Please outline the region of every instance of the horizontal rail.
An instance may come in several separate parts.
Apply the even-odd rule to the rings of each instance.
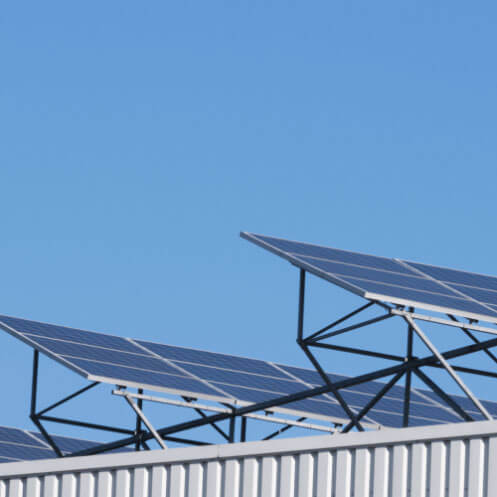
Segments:
[[[119,396],[128,397],[154,402],[183,407],[221,413],[228,413],[232,412],[231,409],[214,406],[165,398],[152,396],[144,394],[138,394],[126,392],[120,390],[113,390],[112,393]],[[243,415],[243,417],[279,424],[289,425],[309,429],[331,433],[335,433],[337,429],[330,427],[311,423],[301,422],[295,420],[276,417],[272,415],[262,415],[251,413]]]
[[[392,314],[405,317],[408,316],[416,320],[420,320],[455,327],[469,329],[476,331],[480,331],[486,333],[497,335],[497,329],[487,327],[478,325],[471,323],[464,323],[426,315],[417,313],[413,313],[398,309],[390,309]]]

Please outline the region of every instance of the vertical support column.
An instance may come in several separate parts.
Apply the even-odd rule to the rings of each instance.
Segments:
[[[411,386],[412,376],[412,372],[409,368],[406,372],[405,385],[405,390],[403,412],[403,426],[407,427],[409,423],[410,401]],[[405,360],[407,362],[411,360],[413,355],[413,335],[414,331],[410,323],[408,321],[407,326],[407,348]],[[408,312],[414,312],[414,308],[410,307]]]
[[[36,425],[47,442],[52,448],[54,450],[58,457],[62,457],[62,453],[48,433],[42,425],[37,416],[36,411],[37,398],[38,382],[39,358],[39,352],[35,348],[33,358],[32,388],[31,393],[30,418]]]
[[[319,363],[311,352],[303,339],[304,317],[305,291],[305,282],[306,274],[305,270],[300,269],[299,288],[298,322],[297,337],[297,342],[314,366],[322,378],[325,383],[331,387],[331,391],[341,406],[359,431],[363,431],[364,430],[353,411],[348,406],[337,389],[333,387],[332,383]]]
[[[35,416],[36,412],[37,390],[38,380],[39,358],[39,352],[35,348],[33,358],[32,386],[31,395],[30,415],[31,417]]]
[[[240,440],[241,442],[245,442],[246,440],[247,422],[247,418],[243,416],[241,418],[241,425]]]
[[[229,419],[229,443],[233,443],[235,440],[235,424],[236,420],[235,416],[231,416]]]
[[[305,288],[305,282],[306,274],[305,270],[301,269],[300,268],[299,291],[299,295],[298,318],[297,342],[300,344],[303,340],[303,335],[304,313]]]
[[[137,413],[136,419],[135,432],[135,436],[136,436],[140,435],[142,427],[142,421],[139,415]],[[143,399],[139,398],[138,397],[137,403],[139,408],[141,412],[142,411],[143,403]],[[135,450],[138,451],[140,450],[141,441],[138,439],[135,444]],[[138,394],[143,394],[143,389],[139,388],[141,389],[138,389]]]

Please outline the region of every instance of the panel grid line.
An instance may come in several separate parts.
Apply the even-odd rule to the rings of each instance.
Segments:
[[[157,358],[183,372],[193,379],[201,382],[217,391],[222,394],[228,398],[231,398],[232,396],[228,394],[223,390],[212,385],[207,381],[195,376],[191,373],[177,365],[172,362],[172,361],[161,356],[143,346],[139,343],[130,338],[127,338],[130,342],[148,352]]]
[[[425,278],[431,279],[436,282],[440,284],[465,298],[465,300],[469,300],[474,302],[485,307],[494,313],[494,309],[493,309],[483,302],[480,301],[453,288],[447,283],[442,280],[438,280],[416,268],[412,267],[413,270],[415,270],[421,274],[427,277]],[[396,259],[397,261],[402,263],[406,265],[407,267],[412,268],[407,262]]]

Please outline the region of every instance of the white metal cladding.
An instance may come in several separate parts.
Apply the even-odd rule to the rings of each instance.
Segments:
[[[0,497],[372,497],[497,497],[497,421],[483,421],[461,424],[291,439],[155,451],[0,464]]]

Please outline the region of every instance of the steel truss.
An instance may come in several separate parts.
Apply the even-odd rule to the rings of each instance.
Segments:
[[[479,325],[477,320],[472,319],[467,322],[459,321],[453,314],[447,314],[448,319],[417,313],[413,307],[403,306],[372,300],[321,329],[304,336],[304,311],[306,280],[306,271],[300,268],[297,342],[326,384],[332,383],[322,366],[311,351],[312,347],[395,361],[398,365],[371,373],[371,379],[393,376],[359,413],[353,412],[349,422],[341,431],[346,432],[353,428],[362,429],[361,420],[401,378],[405,377],[405,393],[403,405],[403,426],[409,426],[412,374],[418,378],[440,398],[440,403],[467,421],[472,421],[473,417],[458,404],[420,368],[423,367],[443,368],[452,378],[463,392],[485,419],[492,420],[492,416],[459,376],[458,372],[497,378],[497,372],[448,364],[448,360],[482,351],[497,365],[497,357],[488,349],[497,346],[497,339],[481,341],[472,331],[489,334],[497,335],[497,328]],[[407,325],[405,356],[394,355],[367,349],[342,346],[324,341],[326,340],[395,317],[401,317]],[[458,328],[474,342],[470,345],[449,350],[442,353],[437,349],[419,325],[418,320]],[[378,316],[345,326],[346,322],[373,306],[378,307],[384,312]],[[413,342],[416,335],[432,354],[421,359],[413,355]],[[334,396],[347,413],[352,410],[338,394]],[[330,388],[331,394],[335,392]]]
[[[83,455],[101,453],[134,444],[136,450],[149,449],[147,442],[154,439],[165,450],[167,441],[204,446],[207,442],[176,436],[183,432],[202,426],[210,425],[226,442],[245,441],[248,419],[256,419],[285,425],[263,438],[269,440],[295,426],[333,433],[338,430],[345,433],[354,428],[360,431],[372,426],[370,422],[366,425],[362,420],[402,377],[405,381],[405,395],[403,401],[403,426],[409,426],[412,376],[415,376],[440,398],[440,404],[467,421],[474,421],[473,417],[436,383],[422,368],[433,368],[444,369],[451,377],[484,418],[493,419],[485,407],[462,380],[458,373],[466,373],[493,378],[497,378],[497,372],[450,364],[449,360],[480,352],[484,353],[497,365],[497,357],[490,349],[497,346],[497,328],[483,326],[475,320],[461,321],[451,314],[447,314],[448,319],[415,312],[414,308],[372,300],[320,329],[304,336],[304,317],[306,278],[306,271],[300,268],[298,309],[297,342],[323,380],[323,385],[268,401],[242,406],[223,404],[219,406],[199,404],[196,399],[185,397],[178,400],[144,394],[140,388],[135,393],[119,385],[111,392],[116,396],[123,397],[136,414],[136,424],[134,429],[103,425],[81,421],[49,416],[48,412],[97,386],[99,382],[94,382],[40,411],[36,411],[38,379],[38,351],[34,351],[30,417],[53,449],[61,457],[61,452],[42,424],[46,421],[61,423],[118,433],[126,436],[116,441],[99,445],[70,455]],[[404,355],[396,355],[373,350],[330,343],[330,339],[391,318],[400,318],[406,326],[406,347]],[[336,423],[332,426],[318,425],[307,422],[305,416],[295,420],[278,418],[271,410],[299,400],[315,397],[324,394],[335,398],[350,419],[346,424]],[[393,365],[364,374],[333,382],[328,376],[312,349],[329,350],[392,361]],[[156,429],[144,414],[143,405],[145,401],[191,408],[200,418]],[[458,328],[471,340],[471,344],[441,352],[433,344],[419,325],[420,321]],[[348,405],[341,393],[344,389],[379,379],[388,379],[380,391],[358,412]],[[350,319],[371,308],[379,308],[382,314],[350,325]],[[413,356],[413,346],[416,336],[431,353],[423,357]],[[492,338],[481,340],[473,332],[496,335]],[[219,423],[228,420],[228,433],[220,427]],[[240,420],[238,437],[235,436],[237,419]]]

